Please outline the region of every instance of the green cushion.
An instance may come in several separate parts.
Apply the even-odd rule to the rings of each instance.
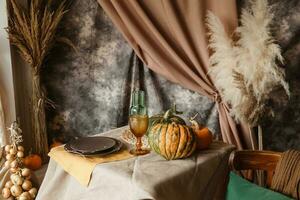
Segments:
[[[292,200],[292,199],[281,194],[265,188],[261,187],[246,180],[232,172],[230,172],[230,178],[227,190],[226,197],[227,200]]]

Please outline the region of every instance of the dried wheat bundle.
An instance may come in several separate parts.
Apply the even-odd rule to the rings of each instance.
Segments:
[[[251,8],[242,10],[241,22],[241,26],[237,28],[236,33],[239,39],[235,41],[227,35],[223,26],[219,19],[213,14],[210,11],[207,16],[207,23],[210,33],[209,47],[213,50],[210,60],[212,68],[209,73],[211,74],[215,82],[215,85],[219,91],[224,101],[230,105],[231,109],[231,113],[237,120],[246,121],[252,126],[256,126],[263,114],[266,108],[265,103],[268,98],[268,94],[281,85],[289,96],[288,84],[285,82],[283,70],[278,67],[277,62],[282,62],[282,57],[280,52],[280,48],[274,41],[270,33],[270,24],[273,18],[273,14],[267,4],[267,0],[257,0],[251,2]]]
[[[44,89],[41,85],[40,79],[40,75],[45,58],[57,40],[63,41],[71,45],[73,44],[66,38],[58,37],[57,33],[56,33],[58,26],[66,12],[65,1],[61,1],[56,7],[51,0],[31,0],[28,10],[18,5],[15,0],[9,0],[8,3],[10,9],[9,22],[9,26],[7,30],[11,44],[17,47],[18,50],[23,59],[31,66],[32,78],[32,97],[31,101],[32,105],[32,128],[34,132],[34,150],[44,158],[46,157],[48,150],[45,116],[45,105],[47,104],[54,105],[50,100],[46,98]]]

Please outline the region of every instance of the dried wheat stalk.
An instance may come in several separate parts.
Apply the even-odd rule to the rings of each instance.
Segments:
[[[32,129],[34,133],[34,139],[33,143],[35,152],[40,154],[45,159],[48,151],[47,134],[45,112],[45,105],[49,104],[54,105],[45,95],[45,90],[41,85],[40,74],[44,66],[43,64],[46,57],[57,40],[65,41],[65,43],[72,44],[68,39],[59,37],[56,32],[59,24],[66,12],[65,4],[65,0],[60,2],[54,10],[51,0],[31,0],[30,5],[28,9],[23,8],[16,3],[16,0],[9,0],[8,3],[10,9],[9,24],[7,30],[11,44],[17,47],[18,50],[23,59],[31,66],[32,78]]]

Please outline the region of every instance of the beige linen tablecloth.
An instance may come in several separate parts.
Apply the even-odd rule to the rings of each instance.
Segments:
[[[134,157],[135,156],[131,155],[128,148],[123,148],[119,151],[109,155],[100,157],[94,156],[96,157],[86,157],[75,154],[70,153],[65,150],[64,151],[64,146],[60,146],[51,150],[51,151],[48,155],[52,159],[64,169],[69,174],[76,178],[76,180],[80,182],[83,186],[88,186],[88,185],[90,181],[91,175],[96,165],[98,164],[117,161],[124,160]]]
[[[50,161],[46,175],[38,193],[37,200],[140,200],[144,199],[167,200],[211,200],[222,186],[227,174],[227,164],[229,155],[234,147],[220,142],[214,142],[208,150],[198,152],[188,159],[168,161],[153,152],[147,155],[115,162],[99,164],[94,169],[90,183],[88,187],[82,186],[78,181],[63,170],[55,161],[51,160]],[[121,128],[103,134],[113,137],[118,137],[125,128]]]

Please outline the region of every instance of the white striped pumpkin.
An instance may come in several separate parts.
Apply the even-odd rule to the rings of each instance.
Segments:
[[[195,151],[196,147],[196,139],[194,134],[192,130],[189,126],[170,121],[165,117],[161,122],[153,125],[148,132],[148,140],[151,147],[154,151],[162,156],[166,159],[169,160],[185,158],[191,155]]]

